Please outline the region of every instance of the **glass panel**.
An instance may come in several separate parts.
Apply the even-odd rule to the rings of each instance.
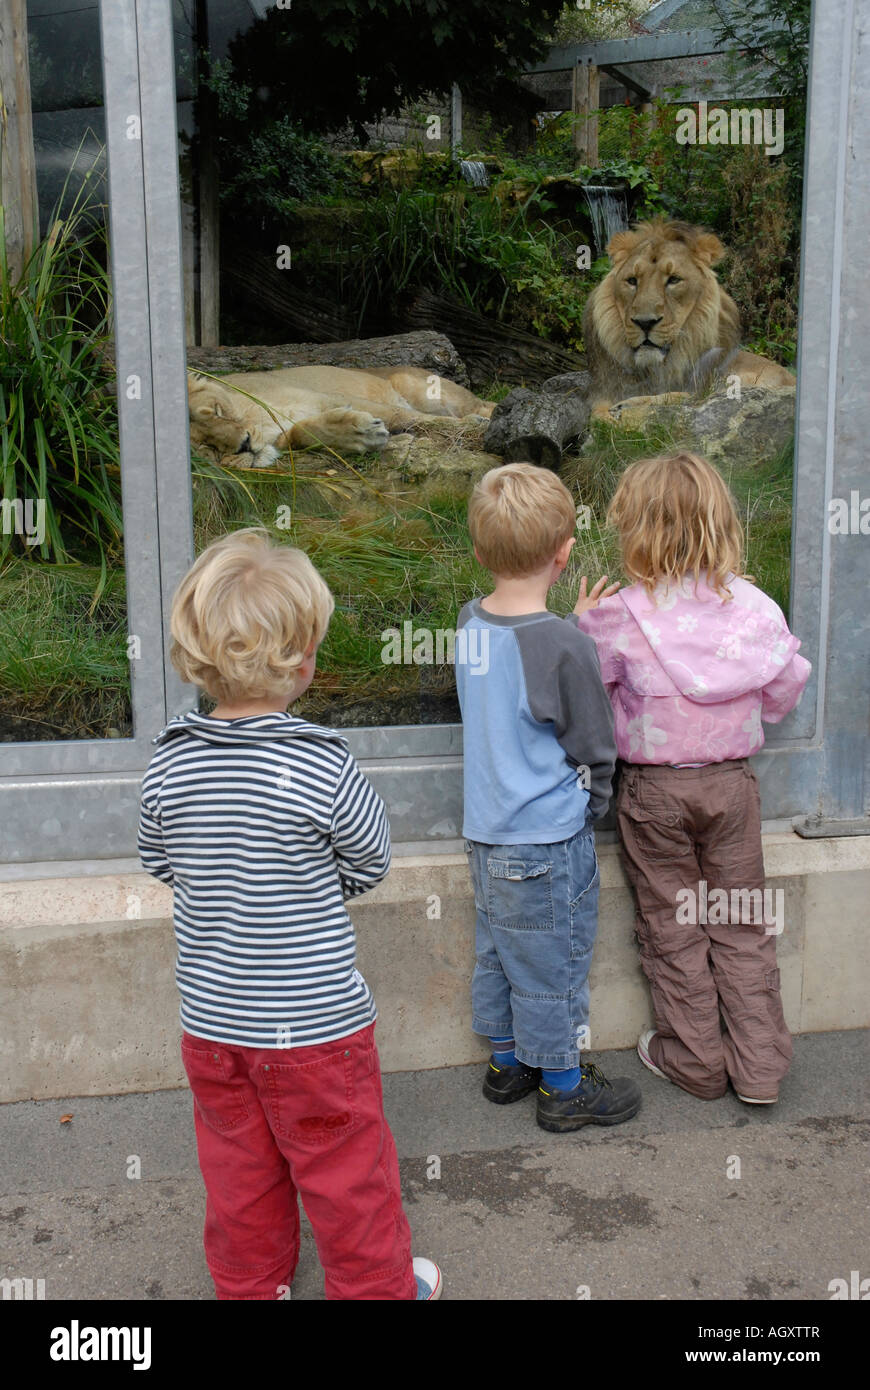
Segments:
[[[19,52],[8,46],[1,63],[14,68],[17,142],[4,175],[4,243],[7,271],[3,277],[0,346],[0,464],[2,468],[3,528],[0,538],[0,738],[7,742],[131,737],[132,722],[125,591],[119,443],[115,390],[111,293],[107,244],[105,136],[98,6],[70,0],[29,0]]]
[[[419,14],[382,31],[377,9],[353,14],[353,34],[342,44],[312,0],[278,6],[238,0],[180,0],[174,6],[189,366],[250,393],[229,395],[208,378],[197,387],[192,429],[196,550],[230,529],[258,523],[307,551],[333,590],[337,605],[314,684],[296,711],[321,722],[348,725],[453,722],[459,718],[449,646],[459,609],[492,582],[473,557],[466,530],[466,505],[473,482],[507,455],[558,467],[578,506],[577,544],[550,607],[570,612],[581,575],[624,577],[605,511],[622,469],[636,457],[690,446],[715,462],[733,490],[747,535],[747,571],[788,610],[798,285],[809,6],[802,6],[786,42],[758,38],[738,21],[726,34],[711,2],[668,8],[668,31],[718,34],[708,53],[624,62],[521,77],[494,73],[498,34],[485,39],[465,14],[473,60],[452,50],[459,90],[436,58],[441,39]],[[606,247],[615,232],[656,216],[713,233],[701,250],[691,234],[692,293],[662,291],[663,317],[678,351],[663,340],[635,359],[628,313],[602,377],[573,383],[601,407],[592,422],[578,421],[551,379],[585,369],[583,310],[612,268]],[[633,36],[649,4],[629,0],[607,8],[566,5],[557,28],[542,18],[539,37],[562,44]],[[484,418],[518,386],[550,399],[552,418],[525,431],[514,413],[500,444]],[[695,303],[715,278],[726,297],[706,319]],[[654,400],[633,412],[615,408],[624,398],[676,392],[685,399]],[[330,429],[323,412],[338,405],[366,417]],[[388,367],[420,368],[416,381],[383,385]],[[366,374],[353,381],[309,370],[327,363]],[[414,332],[447,337],[394,344],[362,342]],[[302,439],[289,428],[307,417],[317,420]],[[370,416],[383,420],[391,437],[378,440]],[[616,371],[613,356],[627,352],[631,369]]]

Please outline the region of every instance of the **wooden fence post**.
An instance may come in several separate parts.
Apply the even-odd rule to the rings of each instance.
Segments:
[[[6,247],[10,278],[16,281],[38,238],[38,211],[28,55],[26,0],[6,0],[0,11],[0,181],[0,191],[4,213]]]
[[[585,60],[581,60],[572,69],[572,112],[577,118],[573,131],[573,142],[576,153],[576,165],[586,165],[594,167],[598,166],[598,118],[597,114],[600,98],[600,76],[598,67]]]

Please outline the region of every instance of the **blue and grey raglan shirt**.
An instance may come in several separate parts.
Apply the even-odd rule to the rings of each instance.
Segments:
[[[609,802],[616,755],[612,709],[601,679],[595,642],[579,631],[573,614],[564,619],[548,611],[504,617],[486,612],[474,599],[459,613],[455,651],[455,672],[464,729],[464,838],[489,844],[550,843],[569,838],[583,827],[588,809],[594,819],[604,814]]]
[[[176,979],[181,995],[181,1023],[189,1033],[212,1041],[262,1048],[293,1048],[338,1040],[371,1024],[376,1016],[374,999],[355,962],[355,933],[343,901],[367,890],[385,878],[390,864],[390,833],[384,804],[353,760],[343,735],[284,713],[221,721],[193,712],[172,720],[154,741],[158,745],[142,784],[138,847],[144,869],[174,887],[174,921],[177,944]]]

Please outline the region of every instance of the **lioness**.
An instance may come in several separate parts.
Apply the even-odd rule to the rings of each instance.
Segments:
[[[723,258],[726,249],[715,235],[683,222],[655,219],[614,235],[606,247],[613,267],[589,297],[584,313],[583,335],[592,382],[589,397],[595,415],[606,416],[618,401],[618,412],[664,394],[680,399],[714,379],[736,374],[744,385],[777,388],[794,385],[795,375],[769,359],[740,349],[740,315],[734,300],[723,290],[711,268]]]
[[[424,368],[390,367],[360,370],[318,365],[269,371],[230,374],[215,381],[190,372],[188,378],[191,443],[208,448],[222,458],[244,455],[252,467],[270,466],[284,449],[328,447],[343,455],[381,449],[391,434],[435,419],[476,417],[488,419],[495,405],[480,399],[462,387]]]

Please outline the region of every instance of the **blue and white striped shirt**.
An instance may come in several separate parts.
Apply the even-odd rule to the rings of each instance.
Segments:
[[[373,996],[355,965],[355,933],[343,902],[381,882],[390,868],[390,832],[384,804],[355,763],[341,734],[283,713],[220,721],[194,712],[173,719],[153,742],[159,745],[143,780],[138,847],[144,869],[174,887],[174,921],[177,943],[176,979],[181,995],[181,1023],[189,1033],[212,1041],[264,1048],[295,1048],[337,1040],[371,1024],[377,1015]]]

